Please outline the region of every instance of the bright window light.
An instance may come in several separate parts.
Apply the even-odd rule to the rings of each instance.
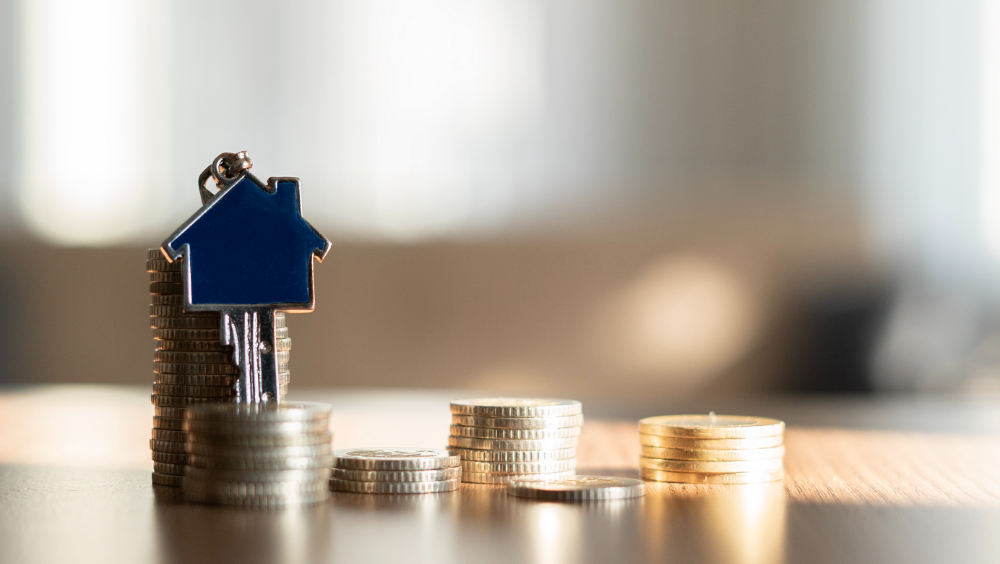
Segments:
[[[979,157],[980,169],[980,221],[981,231],[988,247],[995,257],[1000,258],[1000,0],[981,0],[980,35],[980,153]]]
[[[165,152],[166,90],[163,86],[166,74],[164,39],[168,26],[164,5],[138,0],[33,0],[22,4],[23,53],[19,121],[21,147],[18,191],[21,210],[29,226],[42,238],[58,244],[104,244],[127,240],[155,224],[157,199],[163,196],[169,164]]]

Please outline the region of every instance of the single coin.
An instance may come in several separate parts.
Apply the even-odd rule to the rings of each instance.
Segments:
[[[151,396],[151,402],[154,406],[161,407],[187,407],[199,404],[214,402],[229,402],[228,398],[194,397],[168,396],[153,393]]]
[[[494,462],[480,462],[463,460],[461,466],[464,472],[503,474],[516,474],[516,475],[563,472],[574,470],[576,466],[575,457],[570,459],[558,460],[547,462],[528,462],[516,463]]]
[[[186,466],[182,464],[178,465],[176,464],[160,463],[154,462],[154,472],[162,474],[182,476],[184,475]]]
[[[152,483],[165,486],[178,487],[182,485],[183,476],[158,473],[154,471],[152,474]]]
[[[323,482],[329,479],[331,470],[327,467],[307,469],[259,470],[234,470],[213,468],[209,469],[188,465],[186,475],[193,480],[198,480],[204,482],[249,482],[258,483],[281,482]]]
[[[325,501],[328,497],[328,491],[325,487],[322,491],[279,495],[275,496],[232,496],[200,492],[184,491],[184,498],[187,502],[216,505],[221,505],[244,509],[275,509],[286,507],[319,503]]]
[[[183,295],[183,284],[179,283],[155,282],[150,282],[150,294],[173,295]]]
[[[641,455],[650,458],[681,460],[728,461],[776,459],[783,457],[785,450],[783,446],[753,449],[736,449],[724,450],[666,448],[642,445],[641,450]]]
[[[643,479],[654,481],[688,483],[715,484],[743,484],[767,482],[783,479],[784,474],[783,469],[757,472],[747,472],[720,474],[685,472],[672,472],[646,468],[642,468],[641,472]]]
[[[574,427],[547,429],[499,429],[451,425],[450,430],[452,436],[473,438],[517,440],[533,440],[577,437],[580,432],[580,427]]]
[[[275,350],[280,351],[291,351],[292,341],[288,336],[284,338],[276,338],[275,343]]]
[[[274,319],[274,326],[277,328],[283,328],[287,327],[287,323],[286,316],[283,312],[276,312]]]
[[[185,422],[184,430],[196,433],[224,436],[233,435],[292,435],[324,433],[329,431],[329,421],[324,419],[301,421],[260,422],[254,421],[217,421],[192,419]]]
[[[756,417],[725,415],[716,415],[711,413],[707,415],[671,415],[645,418],[639,421],[639,432],[643,434],[693,438],[726,439],[768,437],[782,434],[784,430],[784,422],[775,419]]]
[[[457,490],[462,482],[458,479],[452,479],[428,482],[374,482],[345,480],[334,478],[330,478],[329,483],[330,490],[343,492],[393,494],[411,494],[444,492]]]
[[[183,305],[185,302],[183,294],[151,294],[151,304],[154,305],[173,305],[171,306]]]
[[[182,425],[184,420],[179,418],[170,418],[154,416],[153,419],[153,428],[160,429],[164,429],[176,431],[182,431],[183,429]]]
[[[238,374],[239,370],[233,362],[210,364],[177,363],[159,362],[154,361],[154,372],[160,373],[177,374],[209,374],[232,375]]]
[[[233,348],[222,344],[217,338],[212,340],[158,340],[156,344],[157,346],[156,351],[180,351],[221,352],[232,355]]]
[[[187,432],[187,440],[191,443],[196,443],[211,446],[217,445],[226,446],[269,447],[296,446],[308,446],[326,444],[330,444],[333,437],[329,431],[319,433],[284,435],[276,435],[222,434]]]
[[[507,491],[509,495],[547,500],[570,501],[611,500],[639,497],[645,495],[645,484],[640,480],[616,477],[579,475],[567,478],[538,480],[531,478],[521,478],[508,482]]]
[[[744,461],[710,461],[688,460],[669,460],[654,458],[639,457],[639,467],[675,472],[720,473],[753,472],[776,470],[782,468],[783,462],[782,458]]]
[[[184,272],[177,270],[179,271],[157,271],[149,272],[150,280],[151,282],[174,283],[183,283],[184,279]]]
[[[783,445],[783,434],[766,437],[739,439],[702,439],[649,435],[639,433],[639,441],[641,445],[668,448],[717,450],[738,450],[768,448]]]
[[[170,317],[174,318],[185,317],[202,317],[219,319],[219,313],[211,311],[202,311],[186,312],[182,305],[158,305],[154,304],[150,306],[150,317]]]
[[[159,248],[155,248],[151,249],[148,249],[147,254],[147,260],[166,260],[165,256],[164,256]],[[180,261],[174,260],[175,263]]]
[[[154,463],[162,463],[178,465],[183,465],[187,464],[187,455],[178,453],[168,453],[152,451],[152,459]]]
[[[173,407],[154,407],[154,416],[161,417],[170,418],[183,419],[186,408],[181,407],[177,408]]]
[[[218,495],[239,496],[247,497],[254,496],[268,496],[291,495],[315,492],[325,488],[327,480],[290,481],[244,482],[245,481],[229,482],[195,479],[191,477],[191,467],[189,467],[189,474],[185,477],[183,486],[186,491]]]
[[[518,417],[560,417],[576,415],[582,413],[582,406],[580,402],[575,400],[548,398],[516,398],[495,397],[491,398],[477,398],[451,401],[451,410],[453,414],[503,418]]]
[[[229,388],[233,388],[237,378],[237,375],[208,375],[186,374],[170,374],[154,373],[154,384],[163,384],[175,386],[220,386]]]
[[[469,472],[463,472],[462,477],[462,481],[468,483],[495,484],[506,484],[513,480],[521,478],[533,477],[541,480],[550,479],[564,479],[574,475],[575,471],[571,471],[541,474],[543,473],[518,475],[512,474],[479,473]]]
[[[452,424],[457,425],[505,429],[548,429],[574,427],[580,427],[584,421],[583,415],[577,415],[562,417],[511,417],[507,418],[497,417],[483,417],[452,414]]]
[[[220,327],[218,317],[190,316],[185,316],[181,317],[150,317],[150,326],[154,329],[211,329]]]
[[[192,466],[209,469],[264,471],[310,469],[329,468],[333,462],[333,457],[328,448],[326,455],[316,456],[285,456],[263,457],[215,456],[188,455],[186,462]]]
[[[460,465],[460,458],[446,450],[436,449],[406,448],[368,448],[339,450],[334,452],[335,457],[334,466],[342,469],[388,471],[404,471],[427,470],[456,467]]]
[[[195,420],[230,421],[265,422],[304,421],[323,419],[328,419],[332,411],[332,405],[314,402],[283,401],[279,403],[270,402],[259,404],[236,403],[201,405],[188,409],[185,417]]]
[[[425,470],[395,471],[373,470],[352,470],[337,468],[333,469],[332,477],[337,479],[370,482],[419,482],[438,481],[461,478],[462,467],[452,467],[439,469]]]
[[[152,428],[152,439],[157,440],[185,443],[186,439],[184,431],[173,431],[171,430]]]
[[[561,439],[529,440],[476,439],[472,438],[449,436],[448,441],[449,447],[496,450],[512,450],[516,451],[535,450],[539,451],[546,450],[552,450],[576,447],[579,439],[575,437]]]
[[[229,398],[234,397],[235,393],[232,386],[185,386],[162,384],[157,384],[153,383],[153,392],[158,395],[167,396],[181,396],[207,398]]]
[[[219,338],[219,329],[153,329],[153,337],[158,340],[173,341],[204,341],[209,340],[218,342]]]
[[[506,462],[510,463],[533,462],[541,462],[570,459],[575,457],[576,451],[575,447],[571,448],[537,451],[517,451],[485,450],[450,447],[449,451],[453,454],[460,456],[461,460],[466,460],[482,462]]]
[[[224,446],[210,444],[192,443],[187,446],[187,451],[193,456],[197,456],[217,458],[241,458],[251,462],[269,463],[287,458],[304,457],[310,458],[330,455],[332,451],[329,442],[317,445],[272,447]]]
[[[206,364],[233,364],[233,354],[229,351],[215,351],[211,352],[189,351],[156,351],[154,357],[154,362],[167,363]]]
[[[146,264],[147,272],[180,272],[182,269],[182,261],[175,261],[171,263],[161,257],[162,258],[152,258],[147,260]]]

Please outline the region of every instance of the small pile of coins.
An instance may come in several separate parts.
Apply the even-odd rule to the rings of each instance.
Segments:
[[[638,497],[645,495],[645,483],[639,480],[618,477],[577,475],[568,478],[545,480],[518,478],[507,483],[507,494],[514,496],[556,501],[592,501],[622,499]]]
[[[643,479],[656,481],[713,484],[742,484],[774,481],[783,478],[783,441],[784,423],[779,420],[755,417],[720,415],[711,414],[705,415],[685,415],[650,417],[639,421],[639,436],[641,447],[640,465]]]
[[[332,435],[329,429],[330,405],[311,402],[255,403],[201,404],[188,408],[184,423],[187,439],[188,464],[183,482],[184,497],[189,501],[252,508],[278,507],[319,502],[327,497],[327,483],[333,458],[331,450]]]
[[[554,479],[575,475],[576,449],[583,420],[581,403],[575,400],[553,399],[508,398],[496,397],[451,401],[452,423],[448,439],[449,451],[461,457],[463,482],[494,484],[505,484],[517,477],[529,477],[537,479]]]
[[[215,312],[184,312],[183,261],[168,262],[158,249],[149,249],[147,256],[147,270],[150,275],[151,307],[151,325],[157,345],[154,355],[154,380],[151,401],[155,408],[150,446],[154,463],[153,484],[180,487],[186,461],[185,439],[182,427],[186,406],[203,403],[229,402],[235,397],[234,383],[238,370],[233,360],[230,348],[222,345],[219,338],[219,314]],[[281,394],[285,393],[289,379],[288,364],[291,344],[283,313],[275,313]]]
[[[376,449],[353,449],[336,451],[333,472],[328,484],[332,491],[377,494],[408,494],[435,493],[453,491],[460,487],[462,472],[459,457],[439,449],[397,448],[380,448]]]

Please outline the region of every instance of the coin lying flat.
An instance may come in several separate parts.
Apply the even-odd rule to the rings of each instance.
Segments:
[[[770,471],[782,468],[783,462],[782,458],[777,458],[758,460],[730,461],[671,460],[640,457],[638,466],[645,468],[676,472],[723,473]]]
[[[273,509],[297,505],[304,505],[318,503],[327,499],[329,491],[324,488],[320,491],[285,493],[278,495],[264,495],[238,496],[185,490],[184,497],[186,501],[197,503],[231,506],[235,508],[250,509]]]
[[[169,441],[173,442],[184,443],[186,439],[184,431],[177,431],[153,428],[152,431],[152,439],[160,441]]]
[[[291,457],[314,457],[325,456],[331,454],[331,448],[329,442],[317,445],[273,447],[255,447],[192,443],[187,446],[187,452],[193,456],[242,458],[248,460],[266,462]]]
[[[150,450],[157,452],[181,454],[186,453],[184,442],[180,442],[152,439],[150,441]]]
[[[579,438],[575,437],[560,439],[532,440],[519,440],[483,439],[449,436],[448,441],[449,447],[491,450],[536,451],[564,449],[577,446]]]
[[[175,487],[180,487],[184,476],[158,473],[154,471],[152,474],[152,483],[154,484]]]
[[[178,283],[150,282],[150,294],[175,295],[183,295],[183,284]]]
[[[194,397],[190,397],[170,396],[155,394],[151,394],[151,402],[154,406],[163,407],[189,407],[198,404],[213,403],[217,403],[221,401],[227,401],[227,398]]]
[[[754,449],[736,449],[724,450],[667,448],[642,445],[641,450],[642,457],[677,460],[731,461],[775,459],[783,456],[785,450],[783,446]]]
[[[154,329],[153,332],[154,339],[158,340],[173,341],[210,341],[219,342],[219,329]]]
[[[149,272],[150,280],[152,282],[160,282],[183,283],[184,279],[183,272],[179,271],[159,271]]]
[[[233,356],[231,352],[227,351],[213,351],[209,352],[193,351],[156,351],[154,355],[154,362],[175,363],[210,364],[226,364],[233,363]]]
[[[331,405],[314,402],[296,402],[284,401],[280,403],[250,404],[204,404],[189,408],[185,416],[193,420],[232,421],[241,420],[257,422],[305,421],[321,419],[328,419],[332,409]]]
[[[154,384],[165,384],[175,386],[222,386],[232,388],[236,380],[236,375],[202,374],[170,374],[154,373]]]
[[[189,465],[187,469],[187,477],[193,480],[198,480],[204,482],[219,482],[273,483],[277,482],[288,483],[305,483],[328,480],[330,474],[330,467],[303,469],[259,470],[233,470],[212,468],[208,469]]]
[[[155,416],[153,418],[153,428],[158,429],[166,429],[176,431],[183,431],[183,419],[177,418],[170,418]]]
[[[550,479],[563,479],[574,475],[575,471],[570,471],[542,474],[531,474],[523,475],[503,474],[485,473],[463,472],[462,481],[468,483],[495,484],[506,484],[513,480],[520,478],[536,478],[541,480]]]
[[[440,481],[424,482],[377,482],[355,481],[332,478],[329,481],[329,486],[332,491],[363,493],[402,494],[433,493],[452,491],[459,489],[461,482],[458,478]]]
[[[494,462],[480,462],[463,460],[461,465],[464,472],[524,475],[525,474],[541,474],[565,472],[575,469],[576,463],[575,458],[545,462],[530,462],[516,463]]]
[[[508,495],[547,500],[571,501],[609,500],[639,497],[645,494],[645,484],[640,480],[625,478],[581,475],[562,479],[554,479],[538,480],[530,478],[521,478],[510,481],[507,486]]]
[[[232,348],[221,344],[218,340],[157,340],[157,351],[212,351],[225,352],[232,355]]]
[[[370,482],[423,482],[449,480],[461,478],[462,471],[461,467],[446,468],[426,470],[395,471],[377,470],[350,470],[338,468],[333,469],[332,477],[337,479]]]
[[[337,468],[359,470],[404,471],[423,470],[458,467],[460,463],[460,457],[446,450],[411,448],[376,448],[374,449],[355,449],[339,450],[334,453],[336,458],[334,464]]]
[[[235,446],[260,447],[307,446],[330,444],[333,437],[329,430],[321,433],[278,435],[260,435],[240,434],[224,435],[190,432],[186,433],[188,442],[210,446],[214,445]]]
[[[511,463],[526,462],[539,462],[559,460],[574,458],[576,453],[575,447],[571,448],[537,451],[506,451],[473,449],[450,447],[449,451],[461,457],[461,459],[482,462],[507,462]]]
[[[183,419],[186,408],[182,407],[154,407],[154,416],[159,417]]]
[[[183,476],[185,471],[185,464],[174,464],[154,462],[154,472],[164,474]]]
[[[238,367],[234,364],[229,362],[225,363],[207,364],[181,363],[174,363],[158,362],[154,361],[154,372],[158,373],[175,374],[236,375],[239,371]]]
[[[495,397],[491,398],[477,398],[451,401],[451,410],[453,414],[477,416],[506,418],[515,417],[560,417],[576,415],[582,413],[582,406],[579,401],[574,400],[549,398],[516,398]]]
[[[582,415],[576,415],[561,417],[482,417],[470,415],[464,415],[452,414],[452,424],[456,425],[480,427],[499,429],[548,429],[574,427],[582,426],[584,419]]]
[[[210,311],[202,311],[186,312],[183,305],[179,304],[175,305],[171,304],[150,304],[150,317],[205,317],[219,319],[219,313]]]
[[[779,446],[783,445],[783,435],[777,435],[766,437],[735,439],[706,439],[660,436],[639,433],[639,441],[641,445],[668,448],[693,449],[722,450],[734,450],[766,448]]]
[[[209,421],[193,419],[185,420],[184,430],[198,434],[211,435],[252,435],[257,436],[294,435],[324,433],[329,431],[328,421],[323,419],[316,420],[300,421],[261,422],[249,421]]]
[[[154,463],[162,463],[180,465],[186,465],[188,459],[186,454],[172,453],[168,453],[152,451],[152,459]]]
[[[647,480],[666,482],[695,483],[708,484],[743,484],[767,482],[783,479],[784,474],[783,469],[757,472],[728,473],[718,474],[687,472],[672,472],[645,468],[641,468],[641,476]]]
[[[183,486],[185,491],[228,496],[270,496],[309,493],[325,490],[325,484],[321,481],[310,481],[306,482],[292,481],[280,481],[252,482],[244,481],[222,482],[210,480],[193,479],[186,475]],[[188,472],[193,469],[189,465]]]
[[[280,456],[262,457],[240,456],[205,456],[192,454],[186,456],[187,464],[196,467],[210,469],[263,471],[313,469],[328,468],[332,465],[333,457],[329,450],[326,454],[315,456]]]
[[[707,415],[677,415],[650,417],[639,421],[639,432],[643,434],[691,438],[730,439],[764,437],[779,435],[784,432],[784,422],[768,418],[709,414]]]
[[[236,395],[232,386],[188,386],[161,384],[153,383],[153,392],[159,396],[183,396],[195,398],[229,398]]]
[[[577,437],[580,433],[580,427],[573,427],[546,429],[499,429],[451,425],[450,430],[452,436],[473,438],[517,440],[533,440]]]
[[[151,305],[184,305],[184,298],[183,294],[151,294]]]

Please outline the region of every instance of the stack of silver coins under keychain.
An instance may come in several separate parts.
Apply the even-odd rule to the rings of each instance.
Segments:
[[[265,403],[202,404],[190,407],[186,412],[184,427],[187,438],[188,464],[183,482],[184,497],[189,501],[251,508],[278,507],[318,502],[327,498],[327,483],[333,458],[331,450],[332,434],[329,428],[330,404],[285,401]]]
[[[372,448],[368,449],[352,449],[336,451],[333,472],[328,485],[332,491],[375,494],[418,494],[454,491],[460,487],[462,472],[459,457],[441,449],[399,448]]]
[[[683,415],[652,417],[641,420],[639,424],[641,451],[639,462],[643,479],[668,482],[716,484],[742,484],[775,481],[783,477],[783,442],[784,422],[774,419],[755,417],[720,415],[711,414],[705,415]]]
[[[529,477],[537,479],[553,479],[574,475],[576,465],[576,449],[583,419],[581,402],[573,400],[494,397],[451,401],[452,423],[448,440],[449,450],[462,458],[462,480],[467,483],[504,484],[517,477]]]
[[[237,371],[230,348],[222,345],[219,338],[219,314],[215,312],[185,312],[183,308],[183,261],[168,262],[158,249],[149,249],[147,259],[147,270],[150,274],[151,305],[150,312],[156,347],[154,355],[154,381],[151,401],[155,408],[150,446],[154,463],[153,484],[180,487],[186,461],[185,439],[182,427],[186,406],[202,403],[230,402],[235,396],[233,386]],[[283,370],[279,375],[283,387],[287,387],[290,375],[287,369],[291,345],[283,313],[278,313],[275,317],[278,335],[277,344],[280,366]]]

